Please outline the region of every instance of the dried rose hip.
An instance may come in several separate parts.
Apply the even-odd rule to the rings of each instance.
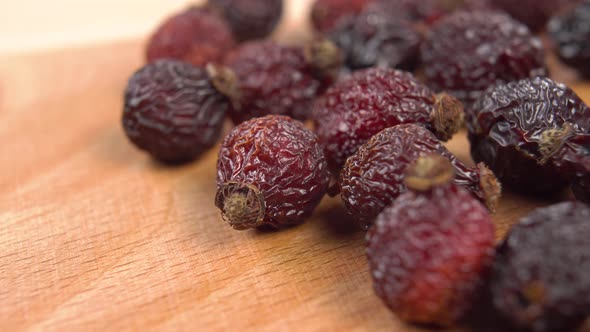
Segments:
[[[433,26],[432,30],[422,45],[421,55],[424,66],[424,72],[428,85],[436,91],[446,91],[463,101],[467,109],[488,87],[497,83],[508,82],[524,78],[544,75],[546,72],[544,58],[544,54],[540,40],[532,35],[526,27],[504,14],[486,11],[478,11],[470,12],[460,11],[442,19]]]
[[[585,1],[563,14],[552,19],[548,25],[548,29],[552,40],[562,61],[574,68],[584,75],[590,77],[590,23],[590,1]]]
[[[300,223],[309,216],[325,194],[329,181],[329,173],[325,158],[315,135],[300,122],[284,116],[271,115],[244,122],[233,129],[224,141],[219,152],[217,180],[218,186],[215,203],[231,226],[238,230],[266,226],[277,228]]]
[[[168,59],[156,61],[143,67],[132,76],[125,91],[123,118],[123,126],[128,137],[137,147],[148,152],[157,159],[168,162],[181,162],[193,159],[214,145],[220,135],[224,117],[230,101],[215,89],[214,82],[215,78],[205,70],[180,61]]]
[[[311,20],[315,29],[323,33],[327,33],[338,25],[342,19],[359,14],[366,6],[366,5],[375,0],[316,0],[312,6],[311,15]]]
[[[315,128],[325,152],[329,165],[333,171],[338,171],[349,156],[355,152],[357,148],[383,129],[400,124],[411,123],[421,124],[433,132],[442,140],[448,140],[463,124],[463,106],[454,98],[445,94],[436,95],[409,73],[397,70],[373,68],[359,71],[333,85],[314,105],[314,117]]]
[[[525,0],[521,1],[505,0],[495,0],[496,6],[510,14],[514,18],[526,24],[531,30],[536,31],[540,30],[545,27],[546,22],[553,14],[561,9],[573,5],[581,0]]]
[[[394,204],[386,208],[379,216],[367,236],[367,253],[376,293],[394,313],[404,320],[418,323],[448,326],[459,320],[474,303],[475,297],[492,262],[495,238],[493,222],[485,207],[467,191],[452,182],[453,168],[446,158],[438,156],[421,157],[407,172],[406,181],[409,190],[398,198]]]
[[[511,231],[508,237],[498,249],[490,284],[494,307],[502,316],[520,330],[538,332],[561,331],[574,331],[576,327],[581,325],[586,317],[590,316],[590,207],[580,203],[569,202],[538,209],[520,221]]]
[[[345,54],[347,66],[352,69],[359,69],[377,66],[382,67],[400,68],[412,71],[418,63],[419,49],[422,38],[421,34],[413,24],[402,18],[392,16],[382,11],[374,10],[366,10],[357,16],[351,16],[344,20],[335,28],[331,30],[328,36]]]
[[[541,194],[555,192],[566,185],[572,174],[564,170],[583,166],[574,166],[571,161],[588,154],[588,147],[583,144],[575,144],[576,136],[590,134],[590,110],[578,96],[571,89],[548,78],[537,77],[533,79],[526,79],[490,88],[467,114],[467,123],[472,155],[476,161],[483,162],[491,168],[504,185],[521,192]]]
[[[442,145],[438,139],[429,131],[422,127],[414,124],[407,124],[388,128],[380,132],[359,148],[357,152],[349,158],[341,172],[340,182],[341,196],[349,213],[364,226],[372,224],[376,216],[387,206],[394,202],[406,189],[404,182],[404,175],[408,166],[421,156],[433,154],[440,154],[451,162],[457,175],[454,180],[455,184],[466,188],[477,198],[486,203],[489,209],[493,211],[497,204],[500,195],[501,189],[494,175],[485,165],[481,164],[474,168],[470,168],[462,163]]]
[[[171,17],[162,24],[152,36],[147,47],[147,61],[151,62],[158,59],[169,58],[181,60],[185,61],[197,66],[205,65],[210,62],[216,62],[220,61],[225,53],[234,47],[234,42],[231,31],[224,21],[211,12],[205,9],[197,7],[191,7],[185,11]]]
[[[311,112],[313,100],[324,90],[324,78],[335,68],[339,67],[341,60],[339,50],[331,43],[327,41],[320,41],[310,44],[306,49],[281,45],[272,41],[254,41],[245,43],[237,48],[226,57],[224,64],[234,72],[237,90],[227,92],[234,102],[229,114],[236,124],[254,117],[258,117],[270,114],[287,115],[300,120],[308,118]]]
[[[422,0],[418,1],[414,0],[381,0],[375,2],[376,6],[380,8],[387,13],[405,17],[415,21],[423,21],[428,24],[432,24],[442,17],[456,10],[477,10],[490,9],[494,8],[493,4],[491,0]]]
[[[283,9],[283,0],[278,0],[208,0],[209,7],[220,11],[222,15],[231,27],[236,40],[241,41],[264,38],[271,34],[280,20]]]

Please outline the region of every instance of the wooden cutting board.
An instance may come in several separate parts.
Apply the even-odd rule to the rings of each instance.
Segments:
[[[0,59],[0,331],[12,331],[28,329],[42,331],[196,330],[337,331],[359,330],[374,331],[426,331],[403,323],[393,316],[373,293],[364,255],[363,233],[347,225],[348,219],[338,199],[326,199],[306,224],[279,232],[234,231],[223,222],[214,206],[216,148],[197,162],[179,167],[164,167],[131,147],[120,128],[122,93],[128,77],[142,62],[142,44],[136,41],[116,44]],[[507,193],[495,218],[501,237],[506,227],[535,207],[549,204],[554,200],[532,200]],[[469,160],[467,141],[462,133],[448,145],[464,160]],[[573,87],[590,103],[590,85],[579,83]]]

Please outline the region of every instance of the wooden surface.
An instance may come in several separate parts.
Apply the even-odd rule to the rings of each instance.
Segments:
[[[162,167],[132,147],[125,138],[120,125],[122,94],[127,78],[141,63],[141,45],[138,41],[90,48],[0,59],[0,331],[64,331],[170,330],[363,331],[424,331],[402,323],[389,313],[373,293],[364,255],[363,233],[346,226],[347,217],[337,199],[326,199],[307,224],[280,232],[268,233],[254,231],[238,232],[225,225],[213,205],[216,153],[215,148],[198,162],[180,167]],[[552,201],[533,201],[506,193],[496,218],[501,230],[534,207]],[[467,141],[460,135],[449,145],[462,159],[468,159]],[[590,86],[576,83],[575,88],[590,103]]]

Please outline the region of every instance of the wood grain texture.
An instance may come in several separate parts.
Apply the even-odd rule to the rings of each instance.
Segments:
[[[179,167],[162,167],[132,147],[125,138],[120,125],[122,94],[127,78],[142,63],[141,42],[128,42],[98,47],[0,59],[0,234],[0,330],[65,331],[173,330],[180,331],[208,330],[321,331],[426,331],[402,323],[389,313],[373,293],[364,255],[363,233],[346,226],[347,217],[337,199],[326,199],[307,224],[280,232],[234,231],[223,222],[213,205],[216,153],[215,149],[193,164]],[[501,235],[507,226],[534,207],[551,203],[506,194],[496,217]],[[464,133],[452,141],[449,146],[463,159],[469,159]],[[590,103],[590,85],[580,83],[573,86]]]

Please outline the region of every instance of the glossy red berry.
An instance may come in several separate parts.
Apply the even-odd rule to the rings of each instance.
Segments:
[[[407,123],[421,124],[436,134],[440,139],[447,140],[462,126],[463,110],[462,104],[452,97],[444,94],[436,95],[428,88],[415,79],[410,73],[389,69],[373,68],[359,71],[333,85],[314,105],[314,117],[315,128],[325,152],[331,170],[338,171],[349,156],[374,135],[386,128]]]
[[[419,62],[419,48],[422,38],[421,34],[413,23],[402,18],[390,15],[383,11],[377,10],[366,10],[361,13],[342,20],[340,24],[329,32],[328,36],[344,53],[347,67],[353,70],[377,66],[413,70]]]
[[[311,12],[311,22],[316,30],[323,33],[327,33],[334,28],[344,19],[350,16],[353,16],[360,13],[366,6],[366,5],[375,0],[315,0]]]
[[[152,36],[147,47],[147,61],[151,62],[158,59],[168,58],[186,61],[197,66],[203,66],[210,62],[220,62],[224,54],[235,46],[230,28],[226,24],[223,20],[209,10],[197,7],[192,7],[167,19],[156,31]]]
[[[244,122],[233,129],[224,141],[220,149],[217,170],[217,179],[218,187],[215,203],[231,226],[239,230],[267,226],[276,228],[300,223],[309,216],[325,194],[329,181],[329,173],[325,158],[315,135],[300,122],[284,116],[269,115]]]
[[[168,162],[180,162],[194,159],[213,146],[220,136],[224,117],[230,101],[215,89],[213,82],[213,77],[205,70],[177,60],[158,60],[142,68],[131,77],[125,92],[123,118],[123,126],[128,137],[137,147],[148,152],[157,159]]]
[[[494,210],[497,204],[501,190],[496,178],[483,163],[473,168],[465,165],[449,152],[433,134],[423,127],[413,124],[407,124],[388,128],[377,134],[357,150],[347,161],[341,172],[340,182],[341,196],[349,213],[363,226],[371,225],[379,213],[407,190],[404,181],[406,169],[416,160],[422,156],[438,153],[450,161],[456,173],[454,183],[467,189],[477,198],[486,203],[490,210]]]
[[[485,207],[466,190],[452,183],[452,167],[445,157],[428,156],[420,158],[408,171],[406,182],[409,189],[381,213],[367,235],[367,253],[376,293],[397,316],[404,320],[416,323],[444,326],[452,325],[464,316],[474,303],[476,295],[493,259],[495,237],[493,222]]]
[[[576,172],[583,176],[584,164],[576,164],[576,160],[582,161],[590,152],[590,144],[584,143],[582,135],[590,135],[590,109],[571,89],[548,78],[537,77],[533,79],[526,79],[490,88],[467,114],[467,123],[472,155],[476,161],[483,162],[491,168],[503,184],[517,191],[528,193],[551,193],[563,188]]]
[[[233,71],[236,82],[236,90],[231,94],[234,102],[229,114],[236,124],[254,117],[258,117],[270,114],[285,115],[302,120],[308,118],[311,112],[313,100],[325,89],[323,75],[334,67],[338,67],[341,61],[339,51],[329,42],[320,42],[314,43],[308,47],[308,52],[303,48],[282,45],[272,41],[256,41],[245,43],[226,56],[225,65]]]
[[[283,0],[208,0],[209,7],[219,11],[232,29],[234,37],[239,41],[265,38],[272,33],[279,22],[283,11]]]
[[[442,19],[434,25],[422,46],[422,58],[427,84],[436,91],[446,91],[463,101],[467,109],[488,87],[498,83],[504,83],[529,77],[539,76],[546,74],[544,52],[540,40],[532,35],[526,27],[504,14],[486,11],[479,11],[471,12],[461,11],[450,15]]]
[[[491,293],[494,306],[500,315],[520,331],[544,332],[563,331],[575,331],[590,314],[590,207],[580,203],[569,202],[538,209],[524,218],[514,227],[498,250],[491,279]]]
[[[495,0],[496,6],[510,14],[511,16],[527,25],[531,30],[536,31],[543,29],[550,17],[560,10],[581,1],[579,0],[525,0],[521,1],[503,0]]]
[[[566,12],[562,15],[558,15],[551,20],[548,26],[549,33],[558,54],[561,60],[584,75],[590,78],[590,23],[590,1],[584,1],[577,6]]]

